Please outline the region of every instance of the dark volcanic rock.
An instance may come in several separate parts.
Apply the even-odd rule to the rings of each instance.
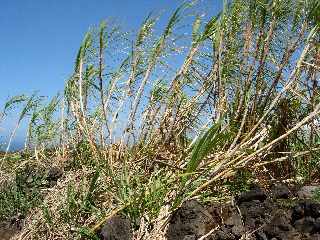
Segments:
[[[37,166],[30,165],[26,165],[25,167],[18,171],[17,170],[16,177],[16,182],[17,186],[21,189],[27,190],[37,187],[35,188],[44,187],[52,187],[56,184],[58,179],[62,177],[63,173],[62,169],[58,167],[49,167],[48,169]]]
[[[245,232],[245,227],[241,224],[236,224],[238,225],[234,225],[231,229],[231,232],[234,236],[239,237],[241,237],[244,233],[245,235],[246,230]]]
[[[280,199],[287,199],[293,196],[292,195],[292,194],[287,186],[282,184],[277,184],[271,187],[271,193],[273,198]]]
[[[132,238],[131,226],[130,221],[126,218],[122,216],[114,216],[107,221],[102,228],[99,234],[101,240],[131,240]]]
[[[260,230],[261,231],[257,231],[255,235],[257,240],[268,240],[267,236],[264,232]]]
[[[320,234],[315,234],[310,236],[310,240],[320,240]]]
[[[273,203],[268,200],[261,202],[258,200],[254,200],[254,201],[242,203],[239,207],[244,223],[245,227],[247,231],[253,231],[257,229],[267,222],[270,222],[275,210],[276,209]]]
[[[304,217],[305,213],[305,210],[304,205],[305,204],[301,203],[293,207],[292,220],[293,221],[298,220]]]
[[[56,185],[57,184],[57,180],[62,177],[63,173],[63,172],[60,168],[56,167],[53,167],[49,169],[48,172],[46,180],[48,181],[49,187],[52,187]]]
[[[222,230],[219,230],[215,232],[215,233],[211,235],[213,236],[210,236],[210,240],[235,240],[237,239],[231,232],[226,229],[222,228]]]
[[[282,239],[287,236],[290,235],[292,236],[296,234],[295,230],[294,229],[291,224],[291,214],[283,210],[279,210],[271,220],[270,223],[265,226],[263,230],[268,238],[270,238],[274,237],[278,239]]]
[[[317,218],[315,221],[315,230],[314,228],[315,232],[316,232],[320,233],[320,218]]]
[[[209,232],[215,225],[212,217],[208,211],[200,204],[196,200],[192,200],[184,203],[173,215],[170,220],[168,230],[166,234],[168,240],[185,240],[186,237],[193,236],[197,239],[202,236]]]
[[[236,200],[237,200],[238,205],[239,205],[244,202],[249,202],[255,200],[264,201],[267,197],[266,193],[258,186],[254,184],[248,192],[241,193]]]
[[[294,222],[293,226],[295,227],[297,231],[305,233],[310,233],[314,231],[316,226],[315,221],[315,219],[311,217],[307,217],[298,220]]]
[[[242,221],[241,217],[238,213],[234,212],[233,214],[232,212],[232,215],[224,221],[224,224],[228,226],[242,225]]]
[[[294,205],[292,216],[293,221],[299,220],[300,219],[304,217],[308,217],[309,216],[315,218],[319,218],[320,216],[320,204],[316,202],[314,202],[310,200],[306,200],[304,201],[300,201],[295,207]]]
[[[296,199],[290,199],[293,195],[285,185],[278,185],[271,188],[269,197],[259,186],[253,186],[250,191],[240,194],[235,200],[236,205],[228,204],[218,206],[213,204],[207,207],[208,213],[197,201],[191,201],[187,202],[179,209],[174,213],[171,219],[167,236],[169,240],[189,240],[197,239],[205,234],[216,226],[221,226],[206,239],[211,240],[237,240],[241,239],[262,240],[320,240],[320,203],[310,199],[301,200],[297,202]]]

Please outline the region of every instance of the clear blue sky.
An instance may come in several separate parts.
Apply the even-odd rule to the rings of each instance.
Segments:
[[[0,11],[0,52],[1,56],[0,67],[0,107],[2,108],[5,101],[11,96],[24,93],[30,93],[38,89],[41,95],[52,96],[63,88],[65,80],[72,72],[75,56],[84,35],[90,26],[96,25],[103,19],[113,18],[123,26],[132,30],[137,29],[150,10],[156,13],[164,11],[164,17],[181,4],[181,0],[57,0],[1,0]],[[205,0],[210,12],[214,13],[221,5],[221,0]],[[11,128],[14,121],[10,121],[1,128]],[[5,134],[0,129],[0,137]],[[22,128],[18,134],[22,134]]]

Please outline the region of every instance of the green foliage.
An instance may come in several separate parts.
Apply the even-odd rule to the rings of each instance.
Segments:
[[[163,33],[160,38],[156,41],[152,50],[151,55],[150,62],[155,65],[156,60],[160,57],[163,51],[166,44],[167,39],[172,35],[174,27],[181,21],[183,11],[191,6],[189,3],[185,2],[180,6],[176,9],[169,19],[169,20],[165,28]]]
[[[167,195],[170,190],[170,187],[173,183],[171,177],[167,176],[165,170],[160,170],[151,174],[148,178],[140,174],[130,174],[130,177],[127,171],[123,171],[121,175],[112,177],[116,191],[117,197],[122,204],[129,204],[124,210],[124,214],[128,216],[137,228],[141,217],[146,217],[150,220],[155,219],[158,215],[160,210],[164,205],[165,199]],[[110,187],[109,191],[111,192],[113,188]]]
[[[188,162],[186,172],[184,172],[188,175],[182,178],[182,183],[185,184],[188,179],[190,174],[193,174],[196,170],[201,161],[207,156],[215,150],[224,145],[228,139],[228,136],[227,131],[223,132],[221,130],[222,119],[221,119],[215,123],[205,132],[197,140],[193,145],[190,159]]]
[[[152,30],[156,21],[155,19],[151,17],[151,14],[149,14],[145,20],[140,28],[139,32],[138,32],[135,44],[136,49],[137,48],[139,48],[151,34],[152,32]]]
[[[59,216],[61,220],[65,223],[78,228],[82,227],[81,224],[81,220],[91,215],[102,214],[96,207],[96,201],[97,195],[96,197],[97,192],[100,187],[97,183],[99,175],[99,171],[96,171],[90,179],[86,179],[82,178],[79,184],[72,182],[69,183],[66,190],[66,195],[64,201],[58,204],[62,208],[59,212]]]
[[[237,170],[235,175],[233,179],[231,180],[227,180],[226,183],[225,183],[229,191],[234,195],[239,193],[248,191],[250,189],[250,185],[252,181],[253,177],[251,172],[247,169],[241,169]]]
[[[289,209],[291,209],[296,206],[298,202],[297,199],[278,199],[276,200],[278,204],[282,207]]]
[[[18,122],[22,121],[27,114],[28,114],[38,105],[41,98],[36,95],[38,94],[34,93],[27,99],[26,103],[23,108],[20,114]]]
[[[15,185],[11,185],[13,186],[6,186],[6,189],[1,191],[0,194],[0,219],[2,220],[6,220],[13,216],[17,215],[18,213],[25,214],[30,207],[30,204],[29,199],[27,199],[25,195],[19,191]]]
[[[320,154],[319,150],[315,151],[311,151],[310,155],[306,158],[307,157],[298,157],[290,161],[293,163],[295,174],[300,180],[302,183],[307,182],[312,182],[314,178],[318,178],[320,171]],[[295,148],[300,149],[298,148],[302,149],[306,146],[302,144],[300,144],[300,148],[298,143],[295,143]]]
[[[78,232],[82,238],[93,240],[99,240],[100,238],[94,233],[90,230],[90,228],[85,227],[81,227],[78,231]]]
[[[46,204],[44,204],[43,203],[42,208],[43,215],[48,225],[52,227],[53,226],[53,222],[50,210]]]
[[[4,110],[3,109],[4,114],[8,113],[6,112],[16,107],[16,105],[17,105],[23,102],[27,101],[28,97],[25,95],[17,95],[19,96],[15,96],[10,99],[5,103]]]
[[[36,106],[31,116],[28,128],[28,141],[33,143],[35,145],[42,144],[48,144],[46,147],[51,143],[57,141],[57,134],[59,126],[56,121],[54,116],[56,112],[61,100],[59,96],[60,95],[56,95],[46,104]]]
[[[30,209],[41,204],[43,197],[40,190],[42,186],[43,180],[43,176],[33,170],[33,172],[31,172],[33,168],[27,167],[21,170],[16,173],[16,177],[15,181],[6,185],[2,186],[0,193],[0,220],[7,220],[14,216],[21,215],[25,217],[29,210]]]
[[[312,21],[313,21],[316,26],[320,27],[320,2],[317,0],[310,0],[309,3],[309,11],[308,18]]]
[[[153,219],[154,219],[159,216],[158,215],[162,206],[164,206],[165,199],[170,189],[171,182],[169,181],[168,177],[164,176],[163,172],[159,171],[159,172],[154,173],[149,180],[146,190],[146,194],[145,195],[143,204],[145,209],[144,211]]]
[[[195,47],[197,43],[198,44],[208,39],[212,39],[213,41],[217,26],[217,21],[218,17],[216,16],[214,17],[212,17],[209,21],[204,27],[204,29],[203,33],[199,33],[200,21],[201,20],[196,20],[193,27],[193,43]]]
[[[313,199],[318,202],[320,202],[320,188],[319,188],[313,192]]]
[[[66,199],[64,203],[63,204],[63,208],[61,208],[60,214],[63,221],[71,225],[72,224],[74,223],[77,218],[79,211],[80,208],[78,199],[80,194],[79,192],[76,192],[76,190],[73,184],[71,183],[69,183],[67,187]]]
[[[95,157],[94,159],[93,151],[88,141],[84,140],[78,143],[72,153],[73,161],[70,161],[70,162],[67,168],[76,169],[80,168],[83,166],[95,166],[96,164]]]
[[[155,103],[160,102],[164,97],[165,99],[166,95],[168,92],[167,86],[163,82],[159,81],[157,82],[156,82],[152,90],[151,94],[152,104],[153,102]]]
[[[87,192],[87,194],[84,201],[86,202],[84,204],[86,209],[90,208],[90,206],[94,205],[94,192],[97,188],[97,183],[100,173],[99,169],[98,171],[97,169],[93,176],[90,183],[89,188]]]
[[[79,49],[78,52],[76,59],[75,68],[75,72],[78,73],[80,69],[80,65],[84,63],[86,55],[88,51],[92,44],[92,36],[90,32],[88,32],[85,36],[83,40],[82,44]]]

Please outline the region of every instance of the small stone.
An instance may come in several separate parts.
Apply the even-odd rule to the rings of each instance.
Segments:
[[[281,232],[281,234],[280,234],[278,239],[285,240],[300,240],[302,239],[301,234],[297,232],[294,229],[293,231],[285,232]]]
[[[264,229],[265,234],[269,237],[278,237],[281,235],[285,235],[294,230],[290,223],[291,217],[290,219],[290,215],[284,211],[279,211],[272,219],[270,223],[265,226]]]
[[[315,202],[311,200],[305,200],[299,203],[304,209],[304,216],[310,216],[315,218],[320,217],[320,204]]]
[[[48,172],[46,179],[48,181],[49,185],[49,187],[52,187],[56,185],[57,184],[57,180],[62,177],[63,173],[63,172],[60,168],[56,167],[53,167],[49,169]]]
[[[311,217],[307,217],[298,220],[294,222],[294,227],[295,227],[297,231],[305,233],[310,233],[314,230],[315,226],[315,219]]]
[[[255,185],[251,187],[251,188],[248,192],[244,192],[239,195],[237,199],[237,201],[239,205],[244,202],[249,202],[254,200],[263,201],[267,198],[267,197],[264,191],[258,186]]]
[[[132,238],[131,226],[130,221],[126,218],[122,216],[114,216],[107,221],[102,228],[99,235],[100,235],[100,239],[105,240],[131,240]]]
[[[255,235],[257,240],[268,240],[267,236],[266,235],[263,231],[258,231],[258,233],[257,231]]]
[[[320,233],[320,217],[318,217],[315,221],[315,227],[314,231]]]
[[[320,240],[320,234],[314,234],[310,236],[310,240]]]
[[[299,203],[301,204],[299,204],[295,206],[294,206],[292,215],[292,219],[293,221],[303,218],[305,213],[303,204]]]
[[[217,231],[215,235],[217,236],[217,239],[222,240],[235,240],[236,238],[233,234],[229,232],[225,229],[223,230],[225,231],[221,230]]]
[[[214,220],[210,213],[198,202],[194,200],[184,202],[181,207],[175,211],[170,220],[166,236],[168,240],[184,240],[185,236],[195,235],[196,239],[204,235],[216,226],[214,223]]]
[[[318,203],[312,203],[310,207],[311,207],[311,216],[315,218],[319,218],[320,216],[320,204]]]
[[[242,225],[242,220],[239,214],[234,213],[226,220],[224,221],[225,225],[231,226],[238,225]]]
[[[271,189],[272,196],[277,199],[287,199],[291,197],[292,197],[292,195],[289,189],[286,185],[280,184],[276,185],[274,185]]]
[[[241,237],[246,231],[245,232],[245,227],[242,225],[236,225],[232,227],[231,230],[232,234],[237,237]]]
[[[34,179],[33,180],[33,175],[29,175],[26,180],[27,185],[28,184],[31,184],[32,183]]]
[[[297,193],[297,194],[300,199],[310,199],[314,197],[315,192],[320,190],[320,187],[318,186],[305,186],[301,188]]]

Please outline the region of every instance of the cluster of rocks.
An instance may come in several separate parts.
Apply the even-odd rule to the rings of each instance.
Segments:
[[[258,186],[254,186],[247,192],[243,193],[236,197],[233,204],[223,205],[202,206],[194,200],[184,203],[184,205],[174,213],[171,219],[167,234],[167,240],[193,240],[201,238],[212,230],[204,239],[211,240],[235,240],[239,239],[262,240],[297,240],[308,239],[313,240],[320,239],[320,204],[310,199],[300,199],[311,197],[315,188],[311,186],[302,188],[301,190],[294,194],[284,185],[275,185],[268,194]]]
[[[208,240],[235,240],[239,239],[258,240],[320,240],[320,203],[310,199],[319,187],[309,186],[303,187],[298,191],[293,193],[286,185],[274,185],[267,193],[258,186],[252,186],[250,190],[235,197],[233,203],[227,204],[212,204],[208,206],[204,206],[195,200],[191,200],[184,203],[179,209],[175,211],[171,218],[167,229],[166,236],[167,240],[195,240],[199,239]],[[109,240],[128,240],[132,239],[132,234],[129,220],[124,217],[119,216],[115,216],[107,221],[99,233],[100,239]]]

